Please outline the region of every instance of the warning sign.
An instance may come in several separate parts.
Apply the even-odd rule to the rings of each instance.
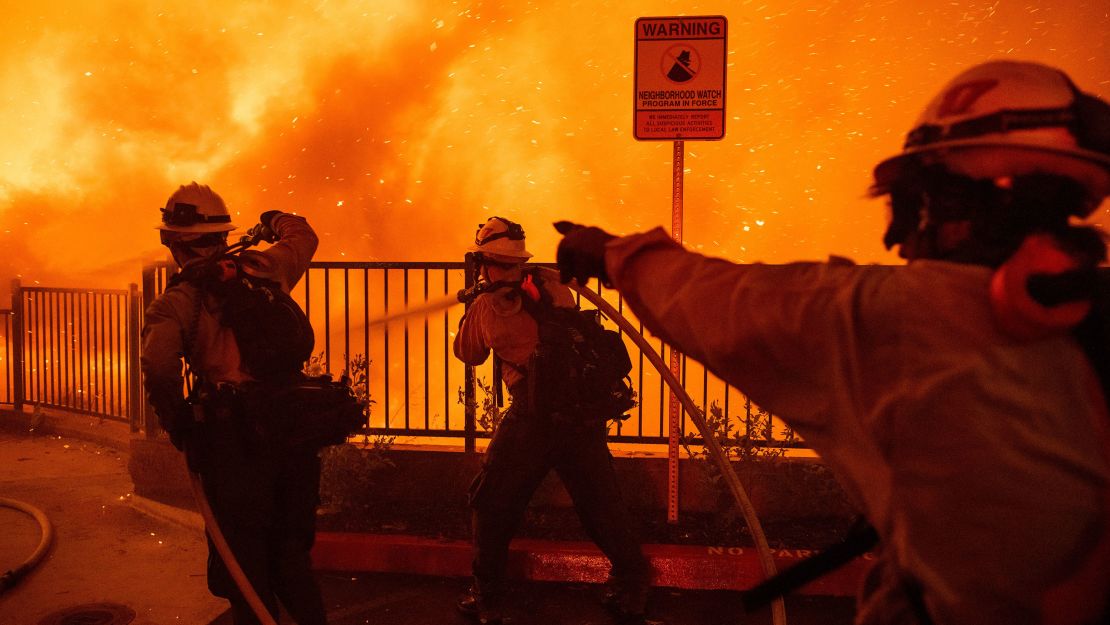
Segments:
[[[634,95],[634,135],[637,140],[716,140],[724,137],[725,87],[725,66],[727,47],[727,19],[722,16],[693,16],[689,17],[643,17],[635,20],[636,37]]]

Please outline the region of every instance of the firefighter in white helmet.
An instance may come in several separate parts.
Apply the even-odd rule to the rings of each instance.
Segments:
[[[470,487],[474,548],[472,589],[458,602],[459,610],[483,624],[501,623],[509,545],[534,492],[553,468],[565,486],[586,529],[611,562],[611,572],[604,601],[620,623],[643,625],[652,571],[637,538],[634,523],[624,505],[607,444],[607,418],[617,416],[576,409],[572,415],[556,416],[539,400],[541,385],[568,384],[567,380],[534,379],[530,362],[541,340],[537,318],[543,314],[543,307],[575,308],[575,300],[568,287],[553,281],[545,282],[524,267],[532,254],[525,249],[525,232],[517,223],[495,216],[479,227],[474,244],[468,250],[481,268],[482,280],[494,285],[516,285],[492,290],[477,296],[467,310],[453,344],[455,357],[473,366],[485,362],[492,351],[505,364],[504,379],[513,401],[494,433],[480,471]]]
[[[800,263],[778,266],[736,265],[685,251],[661,230],[621,237],[567,224],[557,258],[566,278],[598,276],[614,285],[644,325],[793,426],[832,469],[879,534],[879,554],[861,590],[856,619],[858,624],[983,625],[1107,623],[1110,588],[1110,444],[1106,397],[1110,375],[1110,285],[1095,269],[1107,255],[1101,231],[1075,222],[1089,215],[1110,192],[1110,105],[1079,90],[1060,70],[1029,62],[995,61],[967,69],[943,88],[908,135],[903,151],[876,167],[873,194],[890,197],[892,217],[883,241],[910,262],[903,267]]]
[[[214,409],[206,400],[204,422],[197,422],[183,395],[182,358],[205,387],[229,395],[255,380],[231,329],[221,321],[222,301],[186,279],[172,284],[149,307],[143,320],[141,361],[146,389],[160,423],[176,447],[185,452],[190,468],[202,475],[205,492],[221,530],[248,579],[276,621],[279,601],[299,625],[326,625],[326,615],[320,591],[311,569],[309,555],[314,540],[320,469],[315,451],[276,452],[255,441],[240,409]],[[160,236],[184,274],[227,249],[227,234],[235,228],[222,198],[208,187],[194,182],[175,191],[161,210]],[[272,246],[262,251],[250,250],[239,255],[242,270],[252,275],[273,282],[287,293],[305,273],[319,240],[304,218],[275,210],[263,213],[255,231]],[[230,599],[234,625],[254,625],[259,622],[233,581],[226,566],[210,542],[207,583],[214,595]]]

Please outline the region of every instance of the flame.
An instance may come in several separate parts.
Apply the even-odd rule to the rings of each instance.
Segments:
[[[117,286],[137,280],[140,263],[164,256],[153,230],[159,207],[177,185],[197,179],[222,193],[239,225],[249,227],[263,210],[278,209],[305,214],[323,236],[319,260],[446,260],[460,258],[478,223],[494,213],[522,222],[539,261],[552,259],[557,238],[549,223],[568,218],[625,233],[671,223],[671,144],[632,139],[633,23],[640,16],[717,12],[669,0],[634,3],[537,0],[525,3],[435,0],[310,2],[14,2],[0,25],[2,103],[0,158],[0,275],[62,286]],[[686,142],[685,238],[692,247],[735,260],[780,262],[837,253],[863,261],[894,262],[879,242],[885,208],[864,196],[873,164],[898,150],[904,133],[932,93],[961,68],[998,56],[1037,60],[1064,68],[1085,90],[1110,97],[1110,15],[1100,3],[1057,0],[1032,3],[834,3],[800,0],[788,4],[743,2],[729,5],[727,136],[720,142]]]

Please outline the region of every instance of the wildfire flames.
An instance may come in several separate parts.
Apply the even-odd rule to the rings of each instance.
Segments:
[[[637,16],[722,13],[728,18],[727,136],[720,142],[686,142],[685,234],[688,244],[734,260],[778,262],[840,254],[862,261],[893,261],[878,241],[885,208],[863,197],[874,163],[899,149],[903,135],[933,92],[961,68],[996,57],[1036,60],[1062,67],[1086,90],[1110,98],[1110,14],[1104,1],[988,2],[742,2],[704,5],[657,0],[640,2],[404,0],[365,2],[8,2],[0,28],[2,101],[0,159],[0,277],[59,286],[120,286],[137,280],[141,262],[164,257],[153,229],[160,205],[177,185],[197,179],[221,192],[244,229],[264,210],[279,209],[306,215],[322,235],[318,260],[450,260],[460,258],[478,223],[494,213],[522,222],[539,261],[552,259],[556,236],[549,224],[556,219],[578,219],[622,233],[670,223],[671,143],[632,139],[633,25]]]

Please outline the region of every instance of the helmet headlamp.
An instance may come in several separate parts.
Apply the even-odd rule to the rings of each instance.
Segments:
[[[173,202],[171,206],[160,209],[162,214],[161,222],[169,226],[186,227],[204,223],[231,223],[231,217],[227,214],[205,215],[199,212],[197,205],[184,202]]]

